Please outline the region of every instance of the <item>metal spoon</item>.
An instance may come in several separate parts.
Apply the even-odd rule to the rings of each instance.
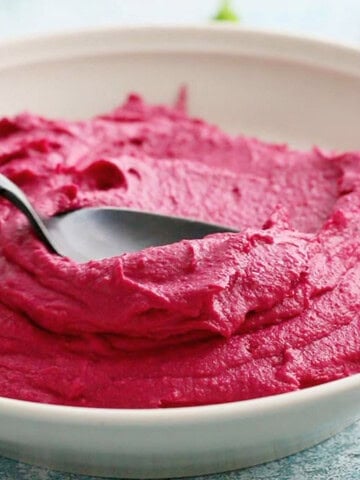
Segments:
[[[6,198],[10,201],[25,214],[38,236],[50,250],[61,256],[69,257],[79,262],[83,262],[115,256],[130,252],[138,251],[151,246],[158,246],[174,243],[184,239],[198,239],[210,234],[222,232],[236,232],[236,230],[223,226],[177,217],[119,208],[107,207],[85,208],[73,211],[46,219],[42,219],[31,204],[24,192],[5,176],[0,174],[0,195]]]

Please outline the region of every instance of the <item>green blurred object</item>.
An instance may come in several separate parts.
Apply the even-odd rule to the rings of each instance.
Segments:
[[[234,10],[232,6],[232,4],[231,0],[223,0],[221,3],[220,7],[218,12],[213,19],[217,21],[221,21],[238,22],[240,21],[240,18]]]

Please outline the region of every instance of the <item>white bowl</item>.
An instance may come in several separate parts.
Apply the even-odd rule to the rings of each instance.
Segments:
[[[11,114],[25,109],[48,115],[73,118],[84,117],[112,108],[131,90],[139,91],[150,101],[170,102],[174,97],[177,87],[183,83],[189,84],[191,112],[216,123],[231,132],[241,131],[261,137],[303,146],[317,145],[341,149],[360,149],[358,124],[360,99],[360,54],[357,50],[289,36],[243,30],[227,26],[210,27],[147,28],[127,28],[90,31],[0,44],[0,114]],[[360,418],[360,374],[352,377],[301,391],[266,398],[220,405],[159,410],[117,410],[54,406],[0,398],[0,454],[65,471],[121,477],[147,478],[196,475],[239,468],[281,457],[316,444]]]

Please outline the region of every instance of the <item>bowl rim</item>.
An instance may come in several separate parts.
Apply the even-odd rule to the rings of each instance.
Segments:
[[[357,390],[360,394],[360,373],[300,390],[246,400],[215,404],[183,407],[157,408],[110,408],[73,406],[43,403],[39,402],[0,397],[0,412],[15,416],[19,418],[36,420],[40,422],[47,421],[59,423],[65,420],[82,424],[85,420],[88,425],[97,425],[100,419],[103,425],[139,425],[139,421],[146,426],[177,424],[192,423],[208,423],[211,419],[215,421],[231,419],[238,417],[247,418],[265,416],[276,410],[289,411],[312,404],[320,404],[328,398],[337,395],[343,395]]]
[[[67,58],[104,53],[110,54],[128,51],[132,52],[165,52],[200,52],[243,55],[257,56],[305,64],[328,69],[338,73],[345,73],[358,77],[360,76],[360,48],[352,44],[299,33],[294,34],[278,30],[252,28],[220,23],[181,25],[177,24],[149,25],[128,25],[79,28],[49,33],[27,34],[13,38],[0,39],[0,69],[21,65],[35,61],[50,61],[56,59]],[[216,41],[209,42],[210,37],[216,37]],[[119,38],[123,42],[115,42]]]
[[[144,41],[137,42],[137,35],[142,35],[153,40],[145,50],[168,51],[187,51],[191,44],[201,51],[237,54],[264,55],[294,62],[311,63],[312,65],[360,77],[360,49],[348,44],[344,44],[307,35],[295,34],[271,30],[247,28],[235,25],[209,23],[204,25],[129,25],[67,30],[63,32],[32,34],[0,41],[0,76],[2,68],[13,67],[40,60],[47,62],[59,57],[67,58],[90,54],[96,42],[100,42],[100,50],[96,49],[96,54],[102,49],[108,53],[121,51],[121,44],[111,45],[110,39],[128,35],[128,41],[124,48],[128,50],[132,48],[144,53]],[[251,417],[269,413],[277,409],[291,409],[311,403],[316,403],[336,394],[341,395],[360,388],[360,373],[355,375],[299,390],[275,395],[247,400],[199,406],[142,409],[87,407],[51,404],[0,397],[0,412],[26,419],[57,422],[66,420],[96,425],[100,421],[107,425],[113,424],[132,425],[140,421],[147,425],[190,422],[200,423],[204,421],[232,418],[236,416]],[[207,43],[208,36],[222,38],[227,42],[220,45],[215,42]],[[165,36],[170,36],[170,42],[166,44],[162,41]],[[279,44],[286,47],[283,52],[277,52]],[[186,45],[178,47],[184,39],[188,39]],[[58,43],[58,49],[51,48]],[[70,49],[75,43],[78,47]],[[239,37],[245,41],[239,43]],[[156,41],[159,36],[161,42]]]

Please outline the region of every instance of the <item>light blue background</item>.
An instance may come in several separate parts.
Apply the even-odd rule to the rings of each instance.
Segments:
[[[220,0],[0,0],[0,37],[12,37],[33,32],[42,32],[100,25],[105,25],[150,23],[154,24],[167,22],[176,23],[204,22],[214,15]],[[360,0],[234,0],[233,4],[242,15],[242,25],[277,29],[313,35],[349,43],[360,44]]]
[[[187,23],[206,22],[215,12],[219,2],[215,0],[0,0],[0,40],[35,33],[69,30],[80,27],[107,25],[152,23]],[[310,35],[360,46],[360,0],[235,0],[234,5],[241,15],[243,25],[274,29]],[[197,477],[218,480],[360,480],[360,422],[338,435],[318,446],[282,460],[240,471],[208,477]],[[30,466],[0,457],[0,480],[91,480],[96,478],[53,472],[47,469]]]

